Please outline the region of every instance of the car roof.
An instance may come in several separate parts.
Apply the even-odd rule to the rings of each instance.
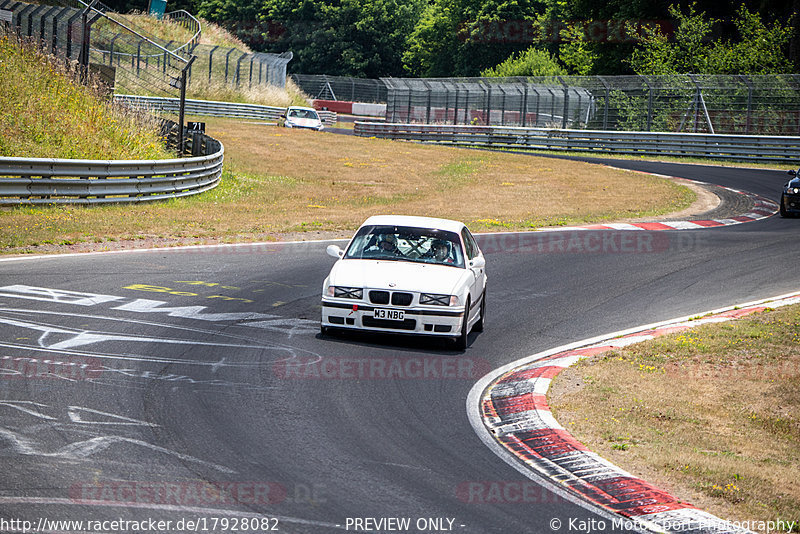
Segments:
[[[311,107],[295,106],[290,106],[286,109],[289,110],[308,110],[317,112],[315,111],[317,110]]]
[[[445,230],[459,234],[465,225],[459,221],[437,218],[417,216],[385,215],[370,216],[361,226],[374,225],[386,225],[405,226],[419,228],[429,228]]]

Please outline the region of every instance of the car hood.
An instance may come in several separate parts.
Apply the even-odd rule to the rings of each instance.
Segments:
[[[463,278],[469,274],[467,269],[439,265],[400,261],[390,261],[355,259],[339,260],[332,269],[329,280],[331,284],[349,287],[361,287],[424,292],[442,294],[452,294]]]
[[[787,187],[796,188],[800,188],[800,177],[796,178],[794,178],[788,182]]]
[[[286,120],[288,120],[291,124],[303,127],[313,128],[317,128],[321,125],[321,121],[314,119],[294,118],[290,118]]]

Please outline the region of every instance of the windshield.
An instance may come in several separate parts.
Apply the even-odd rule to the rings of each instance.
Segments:
[[[293,109],[288,112],[288,118],[305,119],[310,119],[319,120],[318,116],[316,112],[312,110],[297,109]]]
[[[458,234],[441,230],[420,228],[391,226],[367,226],[361,228],[353,239],[344,257],[348,259],[375,259],[379,260],[408,261],[443,265],[464,268],[464,259]]]

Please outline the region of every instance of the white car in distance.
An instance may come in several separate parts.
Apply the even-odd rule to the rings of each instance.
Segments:
[[[288,128],[312,129],[318,131],[324,130],[324,126],[320,116],[314,108],[294,106],[290,106],[281,117],[283,120],[283,125]]]
[[[427,335],[454,338],[459,349],[466,349],[469,331],[483,331],[486,309],[486,286],[485,259],[472,235],[463,223],[451,220],[422,217],[383,215],[371,217],[364,222],[344,250],[336,245],[329,245],[326,252],[337,259],[323,285],[321,331],[324,336],[331,329],[353,329],[377,332]]]

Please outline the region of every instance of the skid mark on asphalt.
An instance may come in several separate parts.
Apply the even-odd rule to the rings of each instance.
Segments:
[[[66,421],[56,416],[49,415],[45,412],[55,413],[49,405],[31,401],[10,400],[4,399],[0,401],[0,407],[10,408],[27,416],[33,417],[37,424],[27,424],[20,420],[18,430],[0,426],[0,440],[6,448],[19,455],[44,457],[68,460],[87,460],[118,445],[131,445],[178,459],[184,462],[205,466],[224,473],[236,473],[232,469],[160,446],[139,438],[91,431],[95,435],[87,439],[82,439],[54,448],[49,448],[44,445],[42,439],[35,436],[45,430],[57,429],[63,438],[70,429],[83,431],[99,426],[105,429],[114,425],[144,427],[149,429],[158,425],[108,412],[77,406],[69,406]],[[103,417],[103,420],[86,420],[79,415],[81,411]],[[38,424],[42,421],[48,422],[45,426]]]

